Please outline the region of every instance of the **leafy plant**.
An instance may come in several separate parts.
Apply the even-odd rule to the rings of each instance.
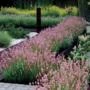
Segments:
[[[84,51],[83,53],[83,49],[79,44],[79,47],[78,48],[74,47],[74,52],[73,50],[70,54],[69,60],[71,57],[71,59],[76,60],[86,60],[86,56]]]
[[[4,31],[0,31],[0,47],[7,47],[10,43],[12,38],[11,37],[8,33],[9,32]]]
[[[89,39],[90,41],[89,37],[85,36],[79,36],[79,44],[77,48],[76,45],[73,49],[73,51],[71,51],[69,58],[73,59],[74,60],[86,60],[87,59],[87,55],[86,55],[89,50],[90,52],[90,43]]]

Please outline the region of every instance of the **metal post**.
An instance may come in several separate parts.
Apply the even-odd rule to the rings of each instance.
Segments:
[[[36,11],[36,17],[37,21],[36,19],[37,27],[37,32],[38,34],[41,30],[41,8],[38,7]]]

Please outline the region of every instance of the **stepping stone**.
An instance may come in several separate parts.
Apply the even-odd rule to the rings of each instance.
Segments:
[[[10,42],[10,46],[16,45],[17,44],[25,40],[26,39],[12,39],[11,44]]]
[[[25,36],[28,38],[31,38],[37,35],[39,33],[35,32],[31,32]]]
[[[37,86],[33,86],[20,84],[16,84],[4,83],[0,83],[0,90],[36,90]]]
[[[0,48],[0,51],[2,51],[6,48]]]

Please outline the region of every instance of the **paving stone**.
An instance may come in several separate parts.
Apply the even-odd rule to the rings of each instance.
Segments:
[[[86,33],[89,34],[90,34],[90,26],[87,26],[86,29]]]
[[[0,48],[0,51],[2,51],[6,48]]]
[[[10,46],[16,45],[17,44],[25,40],[26,39],[12,39],[11,44],[10,42]]]
[[[28,38],[31,38],[37,35],[39,33],[35,32],[31,32],[25,36]]]
[[[5,90],[5,88],[0,88],[0,90]]]
[[[16,84],[4,83],[0,83],[0,90],[36,90],[36,86],[24,85],[20,84]]]

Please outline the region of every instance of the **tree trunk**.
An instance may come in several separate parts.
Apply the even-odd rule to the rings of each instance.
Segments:
[[[80,16],[85,17],[86,16],[87,6],[87,1],[85,0],[78,0],[79,13]]]

